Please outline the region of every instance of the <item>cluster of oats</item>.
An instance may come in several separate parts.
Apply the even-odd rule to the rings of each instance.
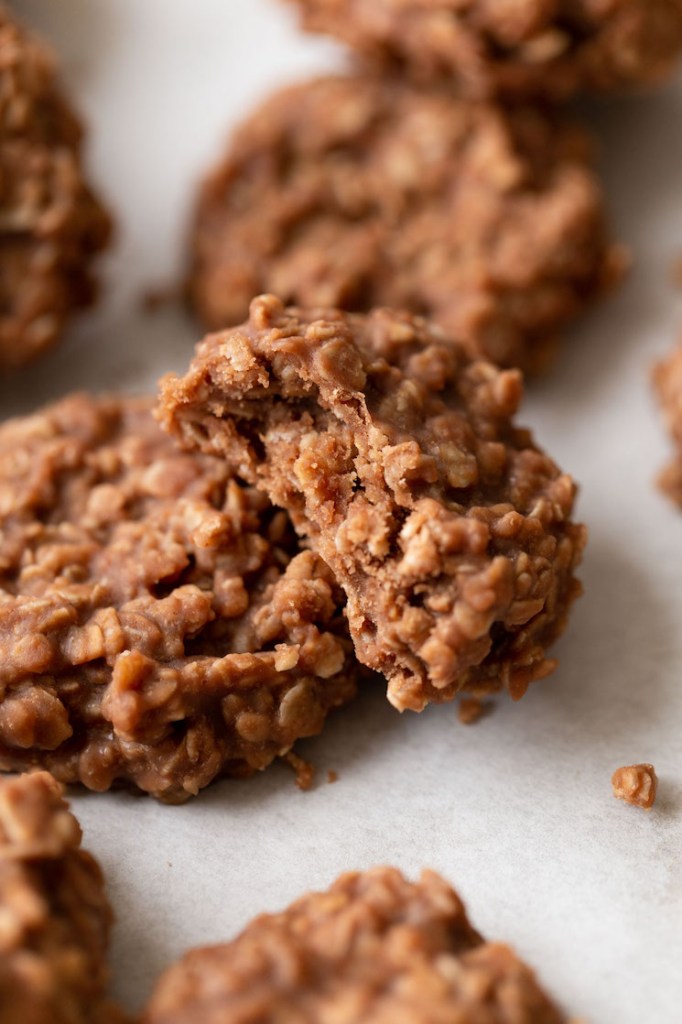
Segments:
[[[32,416],[0,425],[0,766],[7,771],[46,766],[63,782],[80,782],[97,791],[125,781],[166,801],[182,801],[222,774],[247,776],[289,751],[295,740],[320,731],[327,713],[355,695],[355,669],[342,612],[342,597],[327,567],[311,552],[299,552],[285,513],[274,511],[262,495],[237,483],[221,461],[178,451],[153,420],[150,401],[73,396]]]
[[[266,296],[254,301],[247,324],[210,336],[201,344],[185,378],[168,377],[162,387],[161,412],[165,426],[188,446],[214,453],[249,482],[262,488],[276,506],[286,509],[303,539],[324,559],[347,594],[347,618],[358,659],[387,678],[389,700],[400,709],[421,710],[427,702],[448,700],[464,688],[478,695],[506,688],[515,698],[554,668],[545,651],[561,632],[579,587],[574,574],[585,543],[585,530],[571,521],[576,486],[513,420],[521,395],[520,375],[471,357],[464,345],[451,341],[421,319],[380,309],[365,316],[284,308],[278,299]]]

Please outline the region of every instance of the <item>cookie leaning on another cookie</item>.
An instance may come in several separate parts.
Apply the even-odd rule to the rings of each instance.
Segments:
[[[0,374],[29,362],[58,340],[74,311],[92,303],[96,290],[92,272],[93,259],[108,242],[111,230],[109,217],[85,180],[81,157],[82,129],[61,90],[50,51],[15,22],[5,6],[0,8]]]
[[[523,392],[519,374],[470,357],[464,347],[421,319],[380,309],[364,316],[321,310],[286,309],[274,296],[254,300],[249,321],[237,328],[211,335],[200,344],[185,378],[167,377],[163,383],[160,413],[164,426],[187,446],[221,456],[232,470],[267,493],[275,505],[287,509],[298,531],[327,563],[348,596],[347,614],[358,659],[387,677],[389,700],[400,709],[421,710],[428,702],[448,700],[464,688],[479,694],[506,689],[516,698],[555,667],[545,652],[564,629],[571,604],[581,589],[574,575],[585,541],[585,530],[571,521],[576,486],[513,420]]]
[[[381,868],[343,875],[325,892],[308,894],[279,914],[259,916],[232,943],[191,951],[161,977],[143,1018],[143,1024],[244,1024],[269,1021],[285,1024],[504,1024],[561,1024],[567,1019],[543,992],[531,970],[505,945],[485,942],[471,926],[459,897],[441,877],[427,870],[416,884],[408,882],[395,868]]]
[[[123,1024],[124,1016],[105,998],[109,975],[106,959],[112,916],[99,866],[91,855],[80,848],[81,829],[63,799],[61,786],[47,773],[39,772],[0,782],[0,1024]]]
[[[32,416],[0,424],[0,769],[48,768],[63,782],[80,782],[97,791],[122,781],[169,802],[184,801],[220,775],[247,776],[287,753],[298,738],[320,732],[327,713],[355,695],[355,666],[341,609],[342,595],[324,564],[311,552],[300,552],[286,515],[271,508],[263,495],[239,485],[219,460],[178,452],[152,419],[150,401],[75,395]]]
[[[444,81],[470,96],[530,97],[564,99],[581,90],[616,91],[657,84],[670,75],[676,58],[682,53],[682,6],[678,0],[464,0],[332,0],[288,0],[299,7],[305,29],[335,35],[358,50],[364,57],[424,81]]]
[[[530,107],[514,109],[459,101],[445,90],[421,90],[393,79],[360,74],[317,79],[278,92],[240,126],[224,158],[201,188],[191,243],[190,298],[205,326],[214,331],[243,321],[253,295],[269,291],[298,306],[338,308],[359,312],[383,305],[429,316],[475,351],[500,364],[539,373],[550,363],[561,329],[621,279],[626,255],[610,238],[601,187],[591,167],[587,133],[560,118]]]

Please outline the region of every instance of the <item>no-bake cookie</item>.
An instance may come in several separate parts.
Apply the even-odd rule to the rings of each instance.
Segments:
[[[311,31],[329,33],[345,41],[369,59],[422,80],[445,81],[470,96],[536,97],[563,99],[580,90],[615,91],[656,84],[668,76],[682,48],[682,6],[678,0],[371,0],[291,0],[300,10],[304,26]]]
[[[659,486],[674,501],[682,507],[682,341],[671,353],[654,368],[653,379],[655,390],[665,423],[675,447],[675,456],[659,476]]]
[[[112,914],[105,892],[101,871],[92,856],[81,848],[81,829],[63,799],[60,785],[44,771],[0,782],[0,1024],[121,1024],[123,1017],[105,998],[108,976],[106,957]]]
[[[255,299],[247,323],[204,339],[185,378],[168,377],[162,384],[161,416],[165,427],[189,446],[221,456],[242,478],[265,490],[275,505],[288,510],[297,529],[328,564],[347,594],[350,629],[360,661],[388,677],[390,701],[398,708],[420,710],[428,701],[444,701],[465,688],[477,695],[506,688],[515,698],[555,667],[545,653],[564,628],[571,603],[580,590],[574,575],[585,541],[585,530],[571,521],[576,486],[513,420],[523,392],[519,371],[501,371],[489,363],[471,358],[464,347],[421,319],[380,309],[366,316],[285,308],[273,296]]]
[[[111,226],[109,217],[85,180],[81,152],[83,130],[60,88],[51,53],[12,19],[6,8],[0,5],[0,373],[24,365],[58,340],[74,310],[89,305],[95,295],[92,259],[108,243]]]
[[[192,237],[189,295],[205,326],[212,331],[242,322],[254,295],[269,291],[288,303],[361,312],[382,305],[430,316],[472,348],[499,363],[538,372],[550,362],[560,329],[621,278],[624,252],[610,241],[601,188],[590,166],[588,140],[580,129],[530,107],[505,112],[501,107],[460,102],[444,91],[423,91],[390,79],[360,75],[318,79],[277,93],[239,128],[224,159],[205,181],[200,193]]]
[[[250,1024],[267,1021],[283,1024],[449,1024],[562,1024],[566,1018],[542,991],[532,971],[509,948],[501,944],[485,942],[471,926],[458,895],[436,874],[426,871],[417,883],[409,883],[396,869],[384,868],[341,876],[327,892],[306,895],[280,914],[257,917],[233,943],[192,951],[161,977],[143,1020],[143,1024]]]
[[[219,460],[178,452],[152,419],[149,401],[74,395],[30,417],[0,425],[0,768],[8,771],[34,766],[48,768],[63,782],[79,782],[100,791],[121,780],[169,802],[186,799],[219,775],[247,776],[289,751],[296,739],[319,732],[327,713],[354,695],[355,670],[341,608],[342,596],[326,566],[312,552],[300,552],[285,513],[273,509],[262,494],[238,484]]]

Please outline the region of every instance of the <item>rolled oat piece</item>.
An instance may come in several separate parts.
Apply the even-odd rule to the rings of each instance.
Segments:
[[[469,357],[466,348],[423,320],[381,309],[364,316],[325,310],[285,309],[276,297],[264,296],[253,302],[249,321],[237,328],[208,336],[200,345],[186,376],[162,381],[161,417],[164,427],[188,446],[221,456],[228,466],[289,512],[297,529],[329,566],[348,596],[347,614],[359,661],[387,676],[389,700],[399,709],[421,710],[430,701],[442,702],[465,689],[479,696],[505,688],[516,698],[556,666],[546,658],[547,648],[563,631],[571,604],[581,589],[574,575],[586,539],[585,530],[571,521],[576,486],[513,420],[522,395],[521,375]]]
[[[673,443],[675,451],[674,457],[660,475],[658,482],[661,490],[682,507],[682,341],[674,350],[654,368],[653,377],[654,388],[662,413],[664,421]]]
[[[463,103],[444,90],[420,90],[393,79],[361,74],[319,79],[279,91],[239,128],[226,154],[201,187],[192,237],[189,297],[206,328],[214,331],[243,321],[253,296],[268,291],[295,305],[362,312],[381,305],[429,316],[475,351],[500,364],[539,373],[549,365],[562,327],[589,307],[622,277],[625,251],[611,243],[602,190],[589,162],[589,141],[583,130],[534,106],[507,111],[496,105]]]
[[[97,792],[123,781],[168,802],[182,802],[220,775],[247,776],[288,752],[297,739],[320,732],[327,713],[353,697],[356,668],[342,614],[342,595],[326,566],[311,552],[300,551],[285,513],[273,509],[263,495],[238,483],[220,460],[178,452],[153,420],[149,399],[96,398],[80,393],[35,414],[0,425],[0,769],[17,771],[34,765],[50,769],[62,782],[80,782]]]
[[[306,895],[279,914],[258,916],[232,943],[191,951],[161,977],[144,1016],[142,1024],[251,1024],[268,1021],[284,1024],[465,1024],[562,1024],[566,1019],[539,986],[534,974],[507,946],[484,941],[469,922],[460,898],[440,876],[426,870],[417,883],[410,883],[395,868],[379,868],[365,872],[343,874],[328,891]]]
[[[0,236],[0,374],[31,361],[59,339],[73,312],[92,303],[96,290],[92,269],[95,256],[105,247],[111,232],[110,218],[86,181],[81,152],[83,134],[78,120],[62,92],[51,52],[15,21],[5,6],[0,5]]]
[[[445,82],[469,96],[517,98],[535,97],[561,100],[583,90],[612,92],[659,84],[669,76],[682,49],[682,5],[679,0],[371,0],[291,0],[300,10],[303,26],[310,31],[328,33],[344,41],[374,63],[420,80]]]
[[[112,916],[99,866],[93,857],[81,848],[81,829],[62,797],[62,788],[47,772],[38,772],[0,782],[0,1024],[122,1024],[124,1017],[105,997],[109,976],[106,961]]]

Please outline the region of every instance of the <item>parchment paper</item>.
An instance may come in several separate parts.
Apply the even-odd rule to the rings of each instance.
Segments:
[[[323,736],[300,747],[319,769],[317,789],[301,794],[289,769],[278,765],[252,781],[216,784],[188,806],[172,809],[126,794],[74,796],[89,846],[104,865],[118,919],[112,958],[116,993],[131,1009],[141,1005],[159,971],[189,946],[231,938],[258,911],[278,909],[310,888],[326,887],[341,870],[392,862],[413,875],[426,865],[442,871],[459,889],[484,935],[513,943],[567,1009],[595,1024],[677,1024],[682,1016],[682,517],[654,489],[651,481],[669,453],[649,390],[649,365],[672,345],[682,322],[682,294],[671,283],[671,263],[682,254],[682,87],[682,82],[653,96],[588,104],[583,112],[597,127],[616,231],[636,250],[636,265],[624,288],[570,334],[553,375],[530,389],[524,417],[546,447],[583,485],[579,510],[592,535],[582,576],[587,590],[557,651],[562,668],[516,704],[501,700],[491,716],[468,728],[457,723],[454,705],[400,716],[375,692],[330,720]],[[90,167],[119,219],[118,244],[106,267],[107,296],[99,311],[82,319],[66,344],[38,366],[0,385],[0,416],[22,413],[75,387],[144,391],[165,371],[186,366],[198,328],[172,308],[150,317],[141,310],[140,293],[177,280],[194,182],[219,150],[230,126],[275,85],[342,61],[332,44],[301,38],[277,3],[250,0],[18,0],[19,12],[49,37],[63,56],[68,79],[91,123]],[[661,780],[659,801],[649,815],[612,798],[609,777],[617,766],[644,760],[656,764]],[[335,786],[325,783],[328,768],[341,776]]]

